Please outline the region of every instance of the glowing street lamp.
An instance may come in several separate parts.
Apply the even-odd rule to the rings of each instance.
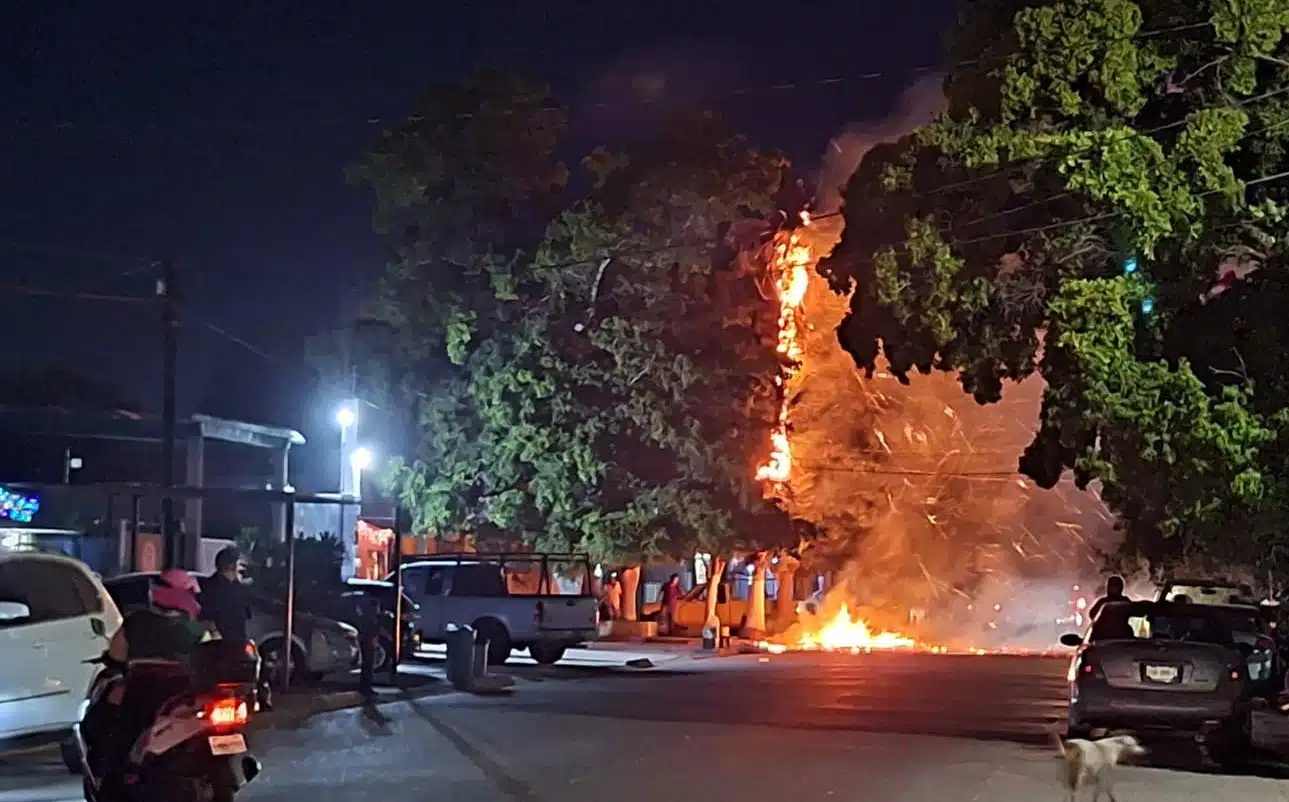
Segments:
[[[368,470],[371,466],[374,460],[374,456],[370,449],[363,447],[359,447],[353,451],[350,457],[350,462],[353,469],[358,472]]]
[[[343,429],[347,429],[355,425],[357,416],[355,411],[352,406],[346,405],[339,408],[336,414],[336,423]]]

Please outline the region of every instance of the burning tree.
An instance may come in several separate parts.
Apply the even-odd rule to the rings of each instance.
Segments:
[[[392,485],[427,531],[501,534],[542,549],[583,549],[608,563],[781,545],[792,533],[786,515],[763,499],[755,474],[778,420],[776,318],[762,288],[765,266],[759,255],[781,219],[773,199],[788,171],[783,158],[753,148],[708,114],[677,120],[652,140],[627,150],[598,149],[584,160],[590,192],[575,198],[563,189],[568,172],[553,157],[565,114],[539,87],[500,76],[484,76],[463,87],[444,87],[426,95],[413,119],[386,132],[355,176],[375,192],[378,229],[387,235],[395,254],[386,276],[383,311],[414,363],[410,389],[419,397],[421,438],[418,457],[393,468]]]

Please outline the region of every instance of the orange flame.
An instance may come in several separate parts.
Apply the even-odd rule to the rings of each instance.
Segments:
[[[775,278],[776,293],[780,308],[776,351],[785,359],[781,375],[775,379],[782,392],[780,407],[775,427],[771,434],[771,453],[766,462],[757,469],[757,479],[774,484],[785,484],[791,476],[792,456],[789,434],[789,400],[785,385],[798,371],[803,351],[800,335],[802,306],[809,284],[809,266],[813,257],[811,248],[801,242],[798,234],[782,232],[777,235],[770,268]],[[808,213],[802,212],[802,223],[809,225]]]
[[[759,647],[773,654],[781,654],[790,650],[799,651],[847,651],[854,653],[882,650],[919,649],[935,652],[941,651],[939,647],[921,645],[913,638],[891,631],[874,632],[866,622],[852,615],[844,604],[835,615],[820,626],[812,627],[795,636],[795,641],[761,641]]]

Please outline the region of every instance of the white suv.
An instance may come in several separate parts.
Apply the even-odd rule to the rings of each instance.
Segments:
[[[103,654],[121,621],[120,613],[96,576],[83,563],[65,556],[44,553],[0,551],[0,670],[0,748],[69,735],[82,718],[90,684],[100,667],[84,662]]]

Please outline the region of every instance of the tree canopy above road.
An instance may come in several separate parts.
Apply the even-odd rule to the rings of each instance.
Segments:
[[[392,470],[392,485],[424,530],[514,539],[544,548],[586,550],[605,560],[796,543],[786,514],[763,499],[755,468],[767,454],[778,407],[777,307],[766,295],[764,249],[783,219],[774,200],[789,173],[783,158],[754,148],[709,114],[680,117],[654,137],[624,150],[600,148],[587,155],[576,176],[556,158],[567,113],[540,85],[497,74],[483,74],[460,86],[441,86],[425,94],[412,119],[387,131],[351,176],[375,195],[376,224],[392,250],[378,314],[395,328],[408,389],[420,401],[420,453]]]
[[[1258,562],[1282,549],[1289,431],[1284,272],[1289,130],[1289,7],[1275,0],[1204,4],[1111,0],[973,2],[954,38],[955,65],[945,82],[950,109],[942,119],[897,143],[873,149],[846,188],[844,239],[821,269],[837,291],[854,293],[838,338],[862,368],[873,371],[882,357],[903,381],[914,371],[951,370],[980,404],[999,401],[1005,384],[1039,373],[1047,384],[1038,431],[1019,468],[1047,488],[1071,469],[1081,484],[1097,481],[1104,500],[1126,521],[1127,552],[1158,560],[1185,554]]]

